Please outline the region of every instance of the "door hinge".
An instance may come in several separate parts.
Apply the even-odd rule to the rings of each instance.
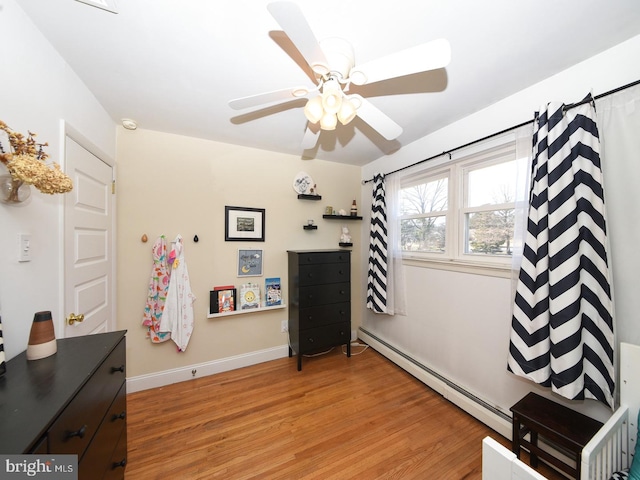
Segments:
[[[116,182],[114,179],[112,182],[112,194],[115,194],[116,192]]]

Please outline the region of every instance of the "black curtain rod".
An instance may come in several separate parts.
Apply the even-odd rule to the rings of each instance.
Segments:
[[[453,152],[466,148],[473,145],[490,139],[517,129],[533,122],[533,119],[527,121],[481,138],[467,143],[450,150],[432,156],[409,165],[384,174],[385,175],[393,174],[440,157],[444,155],[449,155],[450,159]],[[565,111],[595,100],[611,95],[640,84],[640,79],[633,82],[616,88],[593,97],[589,96],[582,101],[567,105],[564,108]],[[361,182],[363,185],[367,183],[371,182],[375,179],[373,178]]]

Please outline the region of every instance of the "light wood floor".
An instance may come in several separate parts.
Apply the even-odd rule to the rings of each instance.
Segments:
[[[295,359],[285,358],[246,368],[128,395],[128,461],[125,479],[256,479],[409,479],[481,479],[481,441],[487,434],[509,447],[510,442],[453,405],[371,349],[348,358],[337,348],[327,355],[303,359],[303,371],[297,372]],[[542,472],[552,479],[565,478],[547,471]],[[353,346],[353,354],[363,349]]]

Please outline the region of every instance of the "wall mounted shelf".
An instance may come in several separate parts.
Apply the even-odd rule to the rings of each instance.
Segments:
[[[228,312],[214,313],[208,313],[206,318],[215,318],[236,315],[253,313],[274,310],[283,309],[287,307],[286,303],[279,305],[264,307],[242,310],[236,310]]]
[[[316,225],[304,225],[303,228],[305,230],[317,230],[318,228],[318,226]]]
[[[348,243],[346,242],[339,242],[339,246],[342,247],[349,247],[353,246],[353,243],[349,242]]]
[[[321,200],[322,197],[319,195],[302,194],[298,194],[298,199],[305,200]]]
[[[362,220],[362,216],[341,215],[323,215],[324,220],[325,219],[329,219],[348,220]]]

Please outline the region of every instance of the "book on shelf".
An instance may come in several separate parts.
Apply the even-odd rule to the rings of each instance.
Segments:
[[[281,282],[279,277],[275,277],[271,278],[265,278],[265,306],[274,306],[282,304],[282,297]]]
[[[242,284],[240,288],[240,309],[242,310],[258,308],[261,306],[260,290],[260,286],[257,284],[250,283],[246,284]]]
[[[224,286],[215,287],[210,293],[210,314],[229,312],[236,310],[236,288],[232,285]]]

